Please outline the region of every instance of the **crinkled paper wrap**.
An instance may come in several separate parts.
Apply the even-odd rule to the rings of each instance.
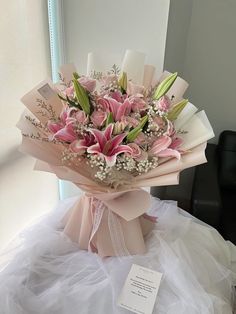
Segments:
[[[105,186],[95,180],[89,166],[85,160],[81,160],[79,166],[75,164],[66,165],[62,163],[61,156],[65,148],[64,144],[37,140],[32,138],[23,136],[20,151],[29,154],[37,159],[35,169],[53,172],[61,179],[71,181],[84,191],[84,195],[80,199],[68,212],[63,219],[64,233],[70,237],[72,241],[78,243],[79,248],[95,252],[102,256],[109,256],[133,254],[143,254],[145,250],[144,236],[152,229],[153,223],[151,218],[145,214],[150,205],[150,194],[140,188],[144,187],[173,185],[178,183],[180,171],[187,168],[206,162],[205,153],[206,141],[210,136],[209,125],[201,123],[207,127],[202,131],[198,139],[189,137],[186,146],[190,151],[182,156],[180,160],[172,159],[163,159],[161,164],[157,168],[139,176],[133,177],[116,189]],[[56,88],[60,85],[55,85],[49,80],[42,82],[22,98],[27,110],[22,116],[17,125],[23,134],[34,134],[38,132],[46,139],[49,135],[46,129],[39,129],[31,124],[25,117],[26,113],[44,125],[48,118],[39,112],[38,101],[41,100],[51,107],[58,116],[64,106],[57,95]],[[187,87],[187,83],[180,79],[177,80],[178,88],[173,85],[172,89],[178,99],[182,98],[184,92]],[[72,65],[62,67],[62,74],[66,82],[70,80],[75,69]],[[148,72],[154,72],[151,68],[147,67]],[[147,74],[145,80],[151,82]],[[199,126],[199,120],[194,125]]]

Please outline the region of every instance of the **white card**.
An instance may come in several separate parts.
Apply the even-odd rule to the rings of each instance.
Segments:
[[[159,287],[161,282],[162,274],[156,271],[134,264],[133,264],[127,278],[119,298],[118,301],[118,305],[131,311],[138,314],[152,314]]]

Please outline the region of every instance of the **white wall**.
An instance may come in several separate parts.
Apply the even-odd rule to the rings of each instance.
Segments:
[[[156,65],[158,74],[162,71],[163,67],[168,15],[169,5],[169,0],[118,0],[69,0],[64,2],[66,50],[67,61],[73,61],[77,66],[79,72],[85,72],[86,68],[87,54],[91,51],[104,51],[109,54],[110,53],[118,54],[121,59],[126,48],[141,51],[147,53],[147,62]]]
[[[1,149],[0,154],[0,248],[4,246],[14,235],[33,219],[50,209],[54,206],[58,199],[58,184],[55,176],[47,173],[33,171],[34,163],[34,159],[18,152],[18,147],[21,141],[20,131],[15,126],[24,108],[19,99],[40,81],[46,77],[50,76],[50,60],[48,30],[47,13],[47,0],[41,0],[35,1],[27,0],[24,1],[1,1],[1,10],[5,13],[1,15],[0,24],[1,49],[0,52],[0,84],[1,88],[0,99],[0,145]]]
[[[163,69],[169,8],[169,0],[104,0],[68,0],[64,2],[64,15],[65,23],[64,27],[65,33],[65,51],[67,62],[72,62],[76,64],[79,73],[86,73],[87,56],[88,52],[102,52],[114,55],[114,63],[119,64],[126,49],[130,49],[140,51],[147,54],[147,63],[156,65],[157,71],[157,76],[160,75]],[[64,184],[64,196],[72,195],[78,193],[70,184]]]

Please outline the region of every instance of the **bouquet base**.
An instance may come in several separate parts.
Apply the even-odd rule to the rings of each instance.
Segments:
[[[111,256],[119,256],[140,254],[144,254],[146,250],[144,238],[154,227],[154,223],[149,215],[143,215],[128,221],[112,211],[105,203],[95,197],[84,194],[65,215],[62,221],[64,228],[64,232],[73,242],[77,243],[80,249],[87,250],[98,254],[102,257]],[[131,198],[136,197],[132,194],[127,197]],[[125,193],[126,198],[129,193]],[[119,205],[124,207],[124,204]],[[124,209],[129,211],[129,208]]]

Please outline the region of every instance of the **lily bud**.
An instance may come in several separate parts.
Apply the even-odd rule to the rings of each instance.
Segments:
[[[88,96],[85,90],[78,81],[75,77],[77,77],[75,74],[73,81],[73,82],[75,93],[76,98],[84,112],[89,115],[90,113],[90,105]]]
[[[168,119],[172,121],[177,119],[177,118],[187,104],[188,103],[188,99],[184,99],[175,105],[174,106],[170,111],[167,116]]]
[[[159,100],[162,96],[166,94],[171,87],[175,81],[179,73],[175,72],[162,81],[158,86],[154,94],[153,100]]]

